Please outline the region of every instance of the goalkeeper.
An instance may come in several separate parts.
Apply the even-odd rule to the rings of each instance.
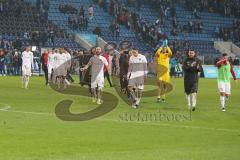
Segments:
[[[164,42],[163,40],[163,45],[158,49],[155,55],[156,67],[157,78],[158,92],[157,102],[165,102],[165,94],[168,90],[170,86],[170,67],[169,62],[172,55],[172,51],[171,50],[169,46],[168,48],[168,43],[166,39]]]

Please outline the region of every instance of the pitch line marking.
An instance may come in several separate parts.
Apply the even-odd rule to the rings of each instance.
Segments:
[[[1,111],[6,111],[12,107],[8,104],[2,103],[0,103],[1,106],[2,104],[3,108],[0,108]]]
[[[110,121],[120,123],[130,123],[135,124],[133,123],[140,124],[145,124],[157,126],[171,127],[176,128],[180,128],[195,129],[199,129],[215,131],[221,131],[235,133],[240,133],[240,131],[236,130],[226,129],[215,128],[211,128],[196,126],[178,125],[162,123],[158,123],[142,122],[135,122],[137,121],[130,122],[126,122],[119,120],[113,119],[101,118],[97,118],[97,120],[108,121]],[[1,108],[0,111],[7,112],[18,113],[34,115],[47,116],[55,116],[55,114],[44,112],[31,112],[27,111],[9,110],[12,107],[9,105],[3,104],[5,105],[4,108]],[[0,104],[2,104],[1,102]]]

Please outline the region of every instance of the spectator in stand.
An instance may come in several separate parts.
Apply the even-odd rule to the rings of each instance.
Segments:
[[[0,52],[0,76],[6,76],[5,65],[5,54],[3,49],[1,49]]]
[[[197,10],[197,8],[194,8],[193,13],[194,17],[197,19],[201,19],[201,18],[198,13]]]
[[[93,32],[93,34],[95,34],[101,37],[102,36],[102,32],[100,27],[97,26]]]
[[[13,61],[13,75],[19,75],[20,73],[21,59],[18,52],[15,50],[14,53],[12,63]]]
[[[80,8],[79,13],[80,18],[82,15],[84,18],[84,9],[83,4]]]
[[[85,17],[84,20],[84,30],[87,30],[88,28],[88,18]]]
[[[14,40],[13,45],[14,49],[21,50],[22,48],[22,42],[20,38],[18,36],[15,41]]]
[[[51,27],[49,31],[49,35],[48,40],[52,45],[53,47],[55,44],[55,32],[53,27]]]
[[[83,16],[80,16],[79,21],[79,27],[78,28],[81,32],[83,28],[84,30],[84,27],[85,23],[84,25],[85,21],[84,23],[85,20]]]
[[[88,12],[89,20],[92,20],[93,19],[94,9],[92,5],[90,5],[88,9]]]
[[[6,52],[5,57],[5,70],[7,75],[12,75],[13,74],[12,69],[12,54],[10,52]]]

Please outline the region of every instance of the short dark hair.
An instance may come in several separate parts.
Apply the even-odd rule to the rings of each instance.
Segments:
[[[227,53],[223,53],[222,56],[225,57],[223,56],[228,56],[228,54]]]

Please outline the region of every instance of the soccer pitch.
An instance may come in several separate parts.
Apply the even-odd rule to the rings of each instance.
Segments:
[[[226,112],[221,112],[216,80],[214,79],[200,79],[197,110],[190,115],[186,108],[185,98],[183,90],[183,79],[172,79],[172,83],[174,87],[173,91],[167,95],[167,99],[166,103],[156,103],[156,97],[143,98],[139,109],[133,109],[119,98],[118,106],[113,111],[95,119],[87,121],[61,121],[55,114],[55,105],[59,102],[65,99],[69,99],[74,102],[71,107],[71,112],[76,113],[90,111],[98,106],[92,103],[90,98],[78,96],[65,95],[54,91],[50,87],[44,86],[44,77],[31,77],[28,90],[21,89],[21,77],[1,77],[0,90],[0,160],[239,160],[240,154],[239,150],[240,146],[240,89],[239,84],[232,83],[232,95],[227,103]],[[166,115],[176,115],[191,116],[190,120],[184,119],[179,120],[168,118],[155,121],[151,119],[132,119],[128,117],[123,119],[123,115],[135,115],[139,113],[143,114],[152,113],[160,113]],[[115,89],[106,86],[105,91],[113,94],[117,96]],[[154,86],[147,86],[146,89],[150,89]]]

